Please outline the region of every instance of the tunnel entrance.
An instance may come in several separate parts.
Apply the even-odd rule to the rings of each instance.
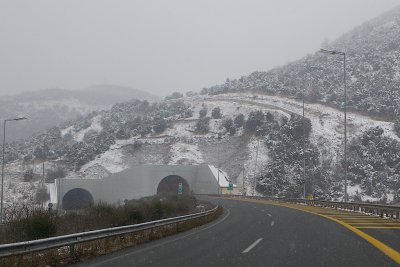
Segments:
[[[69,191],[64,195],[62,203],[62,206],[64,210],[75,210],[84,208],[93,204],[93,198],[91,194],[86,190],[81,188],[76,188]]]
[[[174,193],[178,194],[178,191],[179,183],[182,183],[182,194],[188,194],[190,193],[190,189],[188,184],[186,180],[180,176],[178,175],[169,175],[162,179],[159,184],[157,190],[157,194],[164,193]]]

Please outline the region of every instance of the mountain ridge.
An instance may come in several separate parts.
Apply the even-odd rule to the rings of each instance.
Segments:
[[[10,124],[7,128],[7,140],[12,141],[25,138],[35,133],[60,124],[66,121],[75,119],[81,116],[87,115],[91,112],[107,109],[117,103],[136,98],[142,100],[155,101],[161,98],[146,92],[127,87],[111,85],[95,85],[82,90],[70,90],[55,88],[33,91],[0,97],[0,114],[4,119],[13,118],[20,116],[24,116],[29,119],[22,122]],[[2,138],[2,133],[0,133],[0,138]]]
[[[354,28],[332,42],[325,44],[322,48],[345,51],[347,60],[347,107],[373,115],[395,119],[400,112],[400,6],[387,12]],[[307,101],[328,103],[340,108],[344,106],[343,89],[343,61],[342,57],[317,52],[305,56],[288,64],[265,71],[256,71],[246,76],[242,76],[238,79],[227,79],[225,83],[203,89],[201,94],[218,94],[243,90],[253,90],[271,94],[282,94],[299,98],[304,95]]]

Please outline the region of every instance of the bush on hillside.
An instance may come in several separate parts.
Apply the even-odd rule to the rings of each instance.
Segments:
[[[202,117],[196,122],[196,126],[195,127],[196,132],[201,133],[207,133],[209,130],[209,126],[210,118],[208,117]]]
[[[212,111],[212,115],[211,113],[213,119],[220,119],[222,116],[221,109],[219,107],[215,107]]]

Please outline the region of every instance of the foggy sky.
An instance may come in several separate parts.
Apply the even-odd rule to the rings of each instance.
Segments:
[[[163,96],[173,91],[197,91],[203,88],[224,82],[227,77],[237,78],[257,70],[267,70],[297,59],[309,53],[314,53],[325,39],[332,40],[363,22],[391,9],[398,4],[398,0],[238,0],[161,0],[157,1],[147,0],[0,0],[0,95],[49,88],[78,89],[102,83],[130,86]]]

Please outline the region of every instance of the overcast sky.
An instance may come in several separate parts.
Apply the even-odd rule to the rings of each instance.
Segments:
[[[133,87],[163,96],[174,91],[194,91],[224,82],[227,77],[237,78],[257,70],[267,70],[317,51],[324,39],[333,40],[341,34],[399,4],[398,0],[241,0],[161,0],[157,1],[143,0],[0,0],[0,95],[49,88],[80,89],[95,84],[108,83]]]

